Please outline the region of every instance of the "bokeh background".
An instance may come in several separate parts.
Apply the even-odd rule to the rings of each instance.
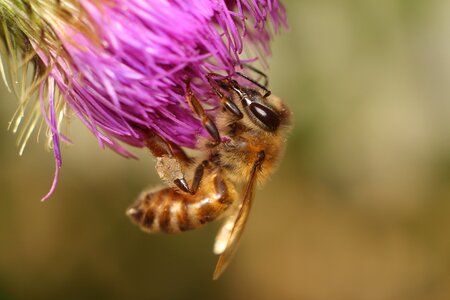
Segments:
[[[240,248],[231,266],[219,281],[211,282],[211,275],[216,259],[211,250],[218,224],[176,236],[148,235],[141,232],[125,218],[124,210],[144,187],[158,184],[153,161],[145,150],[135,151],[140,157],[139,161],[127,160],[99,147],[92,135],[74,119],[69,130],[75,145],[63,148],[64,163],[60,180],[54,196],[45,203],[38,202],[50,186],[54,170],[53,156],[40,144],[31,139],[23,157],[19,157],[14,134],[5,130],[18,102],[1,85],[0,136],[0,299],[178,299],[296,299],[319,300],[450,299],[450,2],[446,0],[285,0],[291,29],[275,39],[269,74],[272,90],[288,102],[294,113],[294,127],[289,139],[286,155],[273,179],[259,192]]]

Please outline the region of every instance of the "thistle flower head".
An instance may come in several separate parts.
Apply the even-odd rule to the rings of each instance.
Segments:
[[[181,146],[195,147],[198,136],[205,134],[200,123],[185,101],[186,82],[191,80],[193,91],[198,94],[201,101],[213,109],[218,106],[218,99],[214,96],[205,76],[212,71],[232,76],[245,60],[241,57],[246,52],[246,59],[252,61],[268,55],[271,32],[286,24],[284,9],[277,0],[97,0],[62,0],[58,1],[40,0],[1,0],[0,5],[0,15],[2,23],[0,50],[9,61],[10,79],[21,81],[21,103],[12,126],[15,131],[21,122],[28,103],[29,117],[25,122],[23,134],[18,137],[24,144],[37,124],[41,114],[48,127],[48,131],[57,162],[57,173],[61,165],[60,140],[69,141],[61,132],[60,125],[67,107],[75,113],[97,138],[99,142],[128,157],[133,156],[121,146],[119,141],[138,147],[144,146],[146,137],[154,132]],[[6,69],[2,65],[1,71],[4,76]],[[51,192],[56,183],[57,174]]]

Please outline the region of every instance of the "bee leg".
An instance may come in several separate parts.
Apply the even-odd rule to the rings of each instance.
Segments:
[[[193,159],[188,156],[182,148],[178,145],[170,141],[166,141],[170,150],[171,154],[175,157],[180,161],[188,165],[192,163],[193,163]]]
[[[188,184],[185,178],[184,177],[182,178],[178,178],[173,181],[174,184],[181,190],[186,193],[193,194],[190,189]]]
[[[145,140],[145,144],[156,158],[161,157],[165,155],[174,157],[183,164],[188,165],[192,163],[192,159],[187,155],[181,147],[169,141],[157,134],[152,131]]]
[[[193,193],[194,194],[196,193],[198,189],[204,173],[204,169],[209,166],[209,162],[208,160],[204,160],[203,162],[198,165],[195,171],[192,183],[191,190]]]
[[[196,167],[192,183],[190,188],[185,178],[177,179],[174,182],[177,186],[179,188],[183,191],[192,195],[196,193],[198,189],[204,173],[204,169],[209,166],[209,164],[208,160],[204,160]]]
[[[190,80],[187,83],[187,95],[186,99],[189,105],[195,114],[200,118],[204,128],[205,128],[213,139],[212,147],[217,145],[220,144],[221,140],[219,132],[214,122],[208,117],[200,103],[193,93],[190,87]]]
[[[218,75],[214,73],[209,73],[208,75],[207,73],[207,78],[210,84],[214,91],[221,101],[222,106],[231,113],[239,119],[239,120],[243,118],[243,114],[242,113],[238,107],[230,98],[225,96],[216,86],[217,84],[215,80],[210,77]]]
[[[190,193],[189,187],[182,171],[183,167],[189,166],[193,161],[184,151],[181,147],[173,143],[154,133],[153,133],[146,138],[146,145],[157,159],[157,163],[156,168],[161,179],[169,183],[173,182],[181,190],[185,192]]]

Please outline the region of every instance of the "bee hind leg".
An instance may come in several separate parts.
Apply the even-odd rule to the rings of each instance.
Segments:
[[[145,142],[147,147],[157,159],[156,169],[159,177],[170,185],[174,184],[183,191],[190,193],[190,190],[185,179],[183,169],[191,165],[193,161],[184,151],[181,147],[167,140],[154,132],[151,132],[148,136]]]
[[[209,164],[208,160],[204,160],[197,166],[195,170],[194,175],[191,186],[190,188],[185,178],[180,179],[176,179],[174,182],[177,186],[179,188],[183,191],[193,195],[196,193],[200,185],[200,183],[203,177],[204,171],[205,168],[209,166]]]
[[[181,147],[170,141],[164,138],[152,131],[147,134],[145,142],[146,147],[150,150],[155,157],[169,156],[174,157],[184,165],[190,165],[193,161],[184,151]]]
[[[162,180],[166,182],[170,186],[176,186],[180,190],[185,193],[193,195],[197,192],[204,174],[204,170],[209,164],[208,160],[202,161],[195,169],[192,181],[190,187],[186,179],[180,164],[175,158],[166,156],[161,157],[157,158],[156,170]]]

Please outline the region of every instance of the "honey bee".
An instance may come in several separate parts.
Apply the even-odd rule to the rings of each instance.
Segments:
[[[212,279],[217,279],[226,268],[235,251],[248,218],[253,199],[255,186],[259,183],[263,183],[272,172],[282,154],[290,121],[290,111],[284,103],[267,89],[267,76],[258,70],[250,68],[265,78],[264,85],[241,73],[237,73],[240,80],[250,83],[244,87],[237,80],[212,73],[208,74],[207,78],[213,90],[220,100],[222,109],[217,114],[214,122],[207,114],[191,89],[189,82],[186,89],[187,93],[186,100],[209,134],[210,138],[199,142],[204,153],[196,159],[189,158],[182,148],[159,136],[154,134],[147,139],[147,146],[157,158],[156,167],[159,175],[169,186],[158,190],[143,192],[127,211],[127,215],[145,232],[156,232],[175,233],[197,228],[224,215],[225,220],[215,240],[214,253],[220,255]],[[243,192],[240,198],[236,188],[238,184],[243,184]]]

